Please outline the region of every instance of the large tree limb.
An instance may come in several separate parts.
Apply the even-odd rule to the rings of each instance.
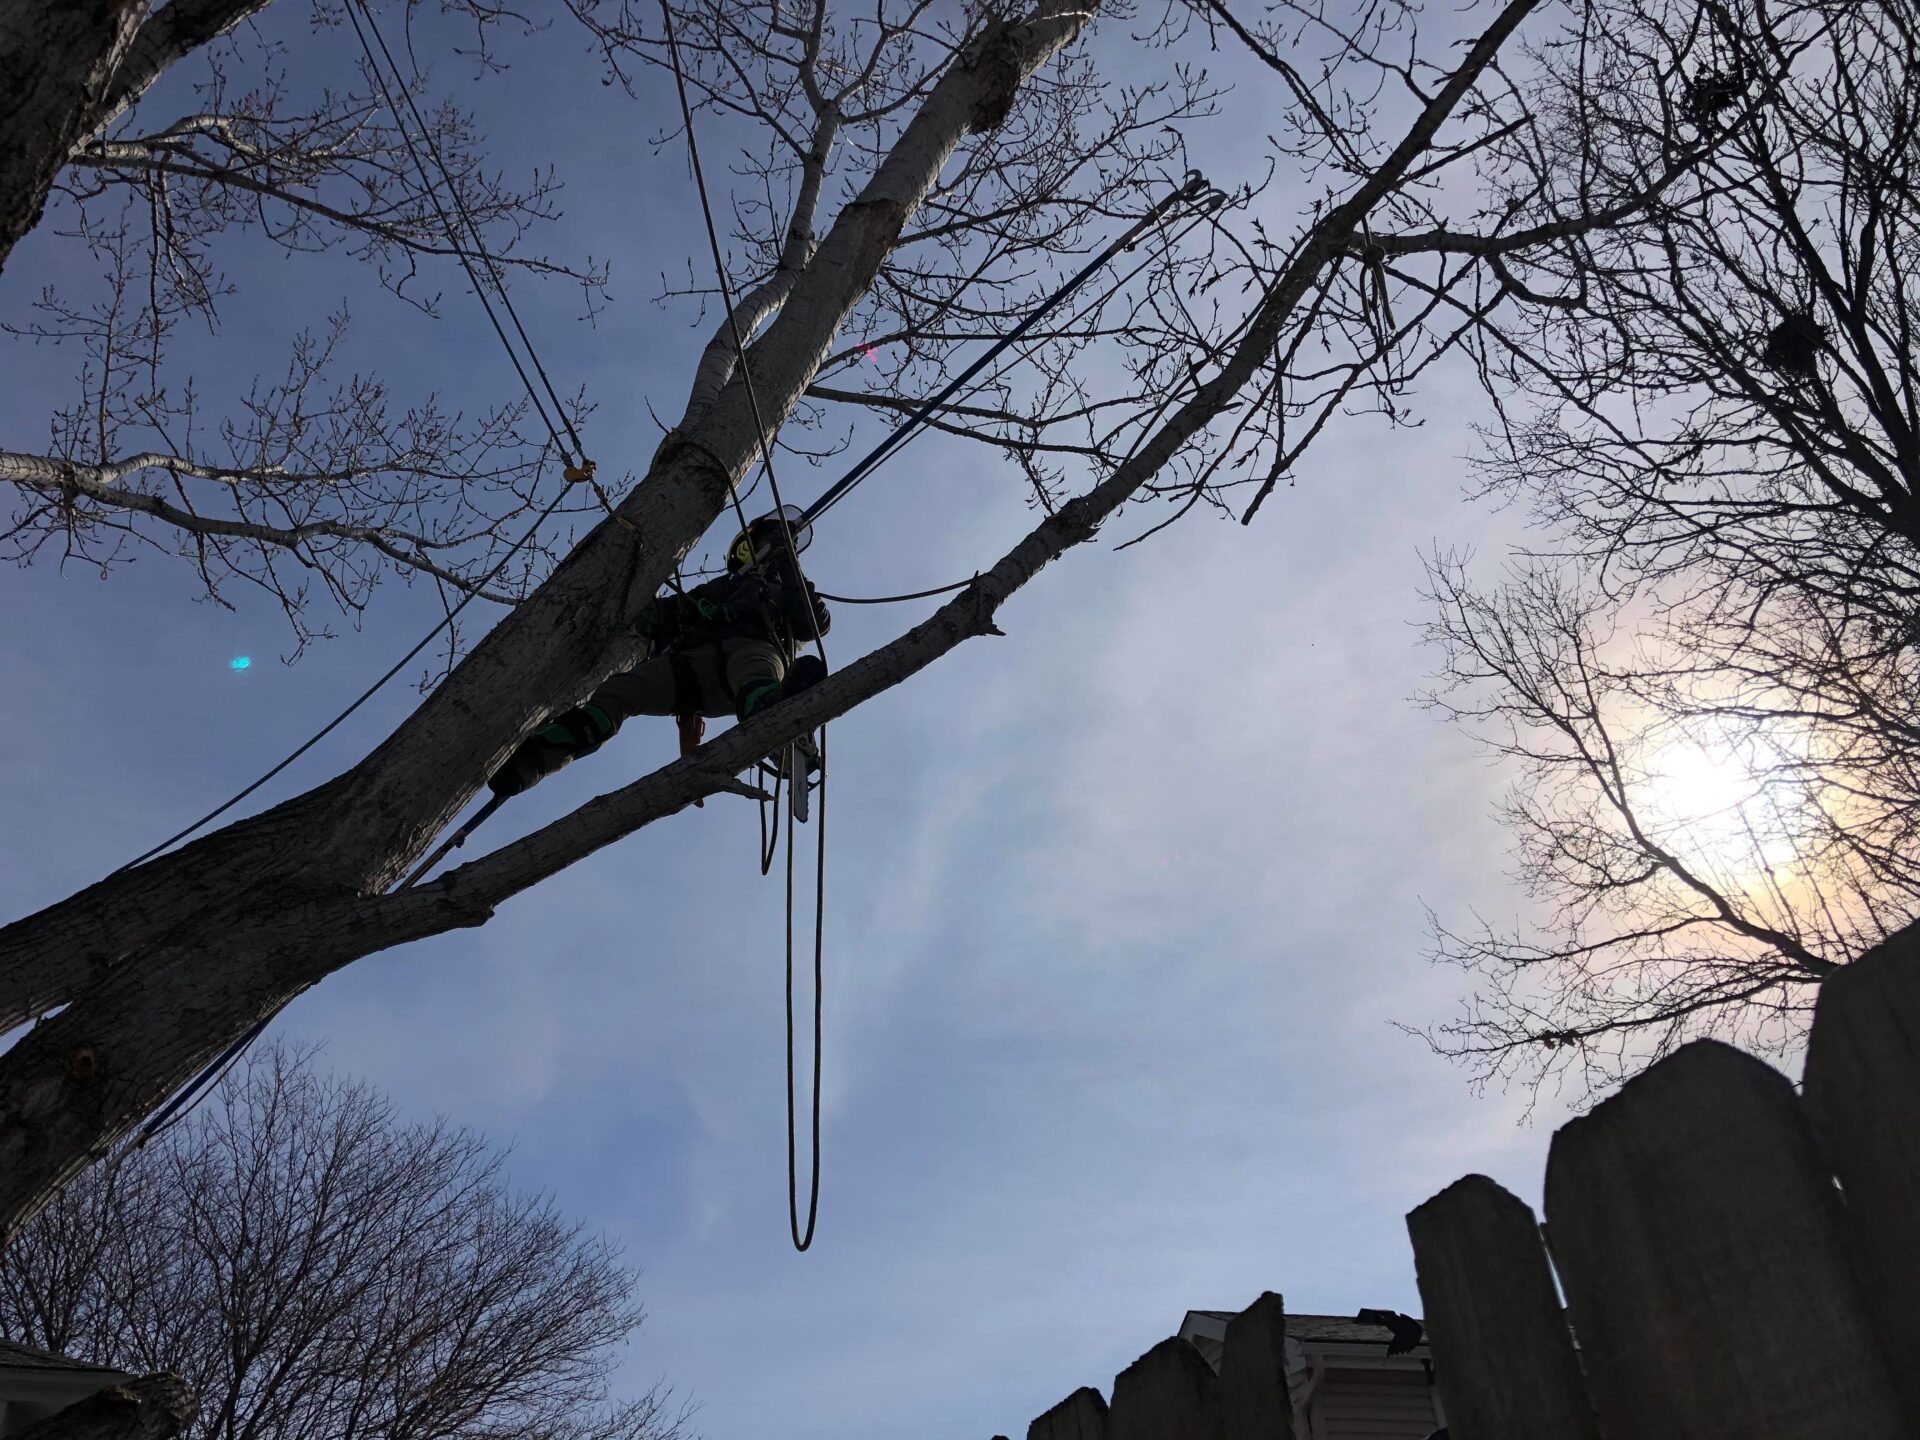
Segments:
[[[1058,510],[930,619],[822,684],[657,772],[421,889],[380,894],[427,841],[411,816],[397,820],[407,842],[359,860],[361,888],[343,892],[338,877],[349,868],[309,869],[303,884],[277,883],[224,899],[153,946],[137,965],[119,964],[69,1009],[38,1027],[0,1061],[0,1230],[24,1221],[91,1152],[111,1143],[227,1042],[315,981],[364,955],[460,926],[484,923],[497,904],[639,827],[729,785],[731,774],[787,741],[909,677],[972,636],[991,633],[998,606],[1066,550],[1085,541],[1236,398],[1267,363],[1293,315],[1368,213],[1404,176],[1522,18],[1541,0],[1511,0],[1379,170],[1312,226],[1217,371],[1112,475]],[[352,823],[379,797],[357,792],[364,776],[383,772],[380,752],[343,783],[344,811],[306,850],[322,854],[369,829]],[[468,756],[509,727],[469,715],[464,749]],[[718,509],[712,469],[691,475],[674,483]],[[484,769],[439,776],[440,794],[469,796]],[[869,255],[856,234],[822,246],[852,263]],[[790,404],[807,377],[797,365],[785,376],[768,367]],[[805,312],[798,290],[775,328]],[[541,592],[569,582],[579,551]],[[871,212],[878,204],[864,198],[849,210]],[[904,209],[887,209],[896,235]],[[483,658],[484,645],[460,669],[466,672]],[[821,355],[829,335],[813,330]],[[518,613],[494,632],[511,631]]]
[[[251,15],[265,8],[271,0],[172,0],[142,23],[85,130],[97,132],[135,103],[165,71]]]
[[[634,622],[679,560],[714,521],[758,445],[745,387],[737,379],[656,458],[646,477],[521,606],[495,627],[397,732],[343,778],[0,930],[0,1014],[17,1014],[28,989],[43,1003],[73,1002],[0,1058],[0,1230],[10,1229],[222,1047],[308,982],[361,956],[445,928],[447,897],[380,898],[463,807],[508,752],[547,715],[642,653]],[[749,358],[760,411],[776,425],[790,413],[915,210],[963,139],[1001,124],[1031,72],[1077,33],[1092,12],[1087,0],[1042,0],[1023,21],[992,24],[939,78],[861,192],[843,208]]]

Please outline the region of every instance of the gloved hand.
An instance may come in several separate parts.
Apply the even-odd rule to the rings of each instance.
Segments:
[[[562,713],[518,747],[487,782],[493,793],[504,798],[518,795],[580,756],[594,752],[619,728],[620,721],[599,705],[587,704]]]
[[[659,596],[648,603],[639,616],[637,628],[656,650],[667,647],[680,631],[682,602],[679,596]]]
[[[831,626],[830,612],[810,581],[803,586],[791,585],[781,588],[777,597],[781,613],[790,632],[800,644],[825,636]]]
[[[726,626],[736,619],[735,606],[705,597],[688,596],[686,601],[692,613],[691,618],[710,626]]]

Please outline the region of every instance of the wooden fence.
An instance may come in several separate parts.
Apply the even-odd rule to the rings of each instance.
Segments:
[[[1521,1201],[1482,1175],[1461,1179],[1408,1216],[1435,1375],[1453,1440],[1909,1440],[1920,1435],[1920,925],[1827,980],[1817,1006],[1801,1091],[1768,1065],[1716,1041],[1687,1045],[1554,1134],[1546,1172],[1544,1228]],[[1116,1378],[1110,1404],[1083,1388],[1031,1424],[1026,1440],[1294,1440],[1280,1300],[1270,1293],[1229,1323],[1218,1375],[1186,1341],[1164,1341]]]
[[[1229,1324],[1219,1374],[1188,1341],[1172,1337],[1154,1347],[1114,1378],[1111,1406],[1093,1388],[1080,1389],[1031,1423],[1027,1440],[1222,1440],[1226,1437],[1289,1437],[1293,1434],[1284,1355],[1284,1320],[1278,1295],[1266,1294]]]

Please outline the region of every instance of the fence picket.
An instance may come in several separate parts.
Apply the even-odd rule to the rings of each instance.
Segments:
[[[1837,1195],[1789,1081],[1763,1063],[1715,1041],[1694,1042],[1626,1084],[1617,1095],[1559,1129],[1551,1145],[1546,1184],[1547,1231],[1603,1432],[1636,1440],[1892,1440],[1906,1434],[1840,1240]]]
[[[1845,1199],[1843,1228],[1851,1241],[1868,1310],[1887,1357],[1905,1362],[1891,1365],[1911,1430],[1920,1433],[1920,1280],[1920,1064],[1920,926],[1910,926],[1824,982],[1816,1008],[1805,1073],[1805,1101],[1824,1152],[1840,1182]]]
[[[1108,1407],[1100,1392],[1090,1387],[1082,1387],[1033,1421],[1028,1428],[1026,1440],[1107,1440]]]
[[[1413,1209],[1407,1218],[1435,1370],[1452,1440],[1598,1440],[1598,1431],[1534,1216],[1524,1203],[1487,1177],[1470,1175]]]
[[[1107,1427],[1108,1440],[1225,1440],[1218,1377],[1190,1343],[1174,1336],[1154,1347],[1115,1377]]]
[[[1225,1440],[1293,1440],[1292,1410],[1286,1375],[1284,1304],[1280,1296],[1267,1291],[1228,1324],[1222,1353],[1219,1377]]]

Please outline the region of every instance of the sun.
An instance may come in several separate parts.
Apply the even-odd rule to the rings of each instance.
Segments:
[[[1716,753],[1691,740],[1675,740],[1663,745],[1651,758],[1648,775],[1658,806],[1677,822],[1706,822],[1738,812],[1753,797],[1757,786],[1748,767],[1731,752]]]
[[[1662,845],[1691,861],[1729,879],[1767,872],[1791,859],[1792,852],[1762,778],[1750,757],[1734,746],[1704,743],[1691,737],[1677,737],[1659,745],[1646,758],[1640,802]]]

